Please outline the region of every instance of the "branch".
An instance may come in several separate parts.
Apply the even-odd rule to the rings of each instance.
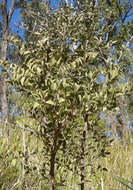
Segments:
[[[3,28],[3,33],[5,33],[7,29],[8,24],[7,15],[7,0],[3,0],[2,14],[3,19],[2,17],[3,21],[2,22]]]
[[[132,14],[130,15],[128,15],[131,10],[131,8],[128,8],[128,9],[125,13],[124,17],[122,19],[122,23],[124,23],[127,17],[132,16]]]
[[[122,11],[119,5],[121,4],[117,2],[119,1],[116,1],[116,5],[118,9],[119,13],[119,16],[122,17]]]
[[[16,0],[12,0],[12,2],[8,15],[8,25],[10,22],[11,18],[14,11]]]

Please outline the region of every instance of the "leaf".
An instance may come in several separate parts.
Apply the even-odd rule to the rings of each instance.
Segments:
[[[57,60],[57,65],[61,64],[60,63],[62,58],[59,58],[58,62]]]
[[[51,100],[48,100],[47,102],[46,100],[46,104],[53,105],[55,105],[55,102]]]
[[[14,159],[11,161],[11,164],[14,168],[16,165],[16,159]]]
[[[53,82],[51,85],[51,89],[55,91],[56,89],[57,91],[57,84]]]
[[[133,182],[127,180],[123,178],[116,176],[114,176],[115,179],[127,187],[133,190]]]
[[[38,42],[42,45],[50,38],[48,37],[44,37]]]
[[[117,40],[113,41],[112,40],[112,45],[113,45],[117,43]]]
[[[21,82],[20,80],[22,87],[24,85],[25,81],[25,77],[22,77]]]
[[[22,52],[25,57],[26,55],[31,53],[31,51],[29,50],[25,51]]]
[[[103,108],[103,112],[107,111],[107,107],[104,106]]]
[[[79,90],[80,86],[81,85],[75,84],[75,88],[76,92]]]
[[[40,32],[36,32],[33,34],[37,35],[40,35]]]
[[[59,97],[59,103],[61,103],[65,102],[65,99],[61,97],[60,99]]]
[[[95,59],[97,57],[98,53],[96,52],[89,52],[88,55],[91,60]]]
[[[116,78],[119,74],[118,70],[116,69],[113,71],[111,71],[112,77],[111,78],[112,80]]]
[[[68,85],[68,84],[65,78],[62,79],[62,84],[65,89]]]
[[[35,102],[33,108],[34,109],[35,109],[41,105],[37,102]]]
[[[89,73],[89,78],[92,79],[93,78],[93,74],[91,70]]]
[[[80,94],[79,96],[78,94],[79,102],[81,102],[82,98]]]
[[[72,69],[74,69],[76,66],[76,62],[74,60],[71,64]]]
[[[39,67],[37,67],[37,74],[40,75],[42,71],[43,70]]]

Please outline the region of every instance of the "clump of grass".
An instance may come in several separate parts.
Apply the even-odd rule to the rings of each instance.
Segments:
[[[133,181],[133,144],[131,143],[127,145],[123,145],[119,142],[115,142],[112,146],[110,150],[110,155],[106,158],[104,160],[105,166],[108,170],[108,172],[100,173],[101,179],[100,185],[98,189],[99,190],[117,190],[119,189],[124,190],[128,189],[126,187],[114,179],[113,176],[119,176],[123,178],[130,180],[128,181]],[[94,187],[95,183],[95,181],[93,185]]]

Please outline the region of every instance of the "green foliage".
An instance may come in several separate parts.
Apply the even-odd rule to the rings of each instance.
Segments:
[[[127,180],[123,178],[116,176],[114,176],[115,179],[130,189],[133,189],[133,182]]]
[[[0,148],[0,161],[1,165],[0,172],[0,189],[9,189],[13,188],[14,184],[20,183],[19,182],[19,178],[21,175],[21,159],[19,156],[19,152],[21,148],[20,145],[20,141],[17,136],[16,138],[15,135],[17,133],[13,132],[15,133],[11,135],[10,138],[8,138],[2,137],[0,140],[1,147]],[[11,142],[12,140],[12,144]]]

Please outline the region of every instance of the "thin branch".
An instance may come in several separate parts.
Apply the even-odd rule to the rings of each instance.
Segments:
[[[12,2],[8,15],[8,25],[10,22],[11,18],[14,11],[16,0],[12,0]]]
[[[22,139],[23,149],[24,155],[22,159],[22,178],[25,183],[24,179],[25,175],[25,158],[26,148],[25,135],[25,130],[24,123],[22,129],[23,129],[22,132]]]
[[[125,13],[124,17],[122,19],[122,23],[124,23],[127,17],[128,19],[129,15],[128,15],[131,10],[130,7]]]
[[[119,5],[121,4],[116,1],[116,5],[118,9],[119,13],[119,16],[122,17],[122,11]]]
[[[30,33],[34,34],[34,32],[33,31],[28,29],[24,26],[17,23],[15,23],[15,26],[23,30],[25,30],[29,32]]]

